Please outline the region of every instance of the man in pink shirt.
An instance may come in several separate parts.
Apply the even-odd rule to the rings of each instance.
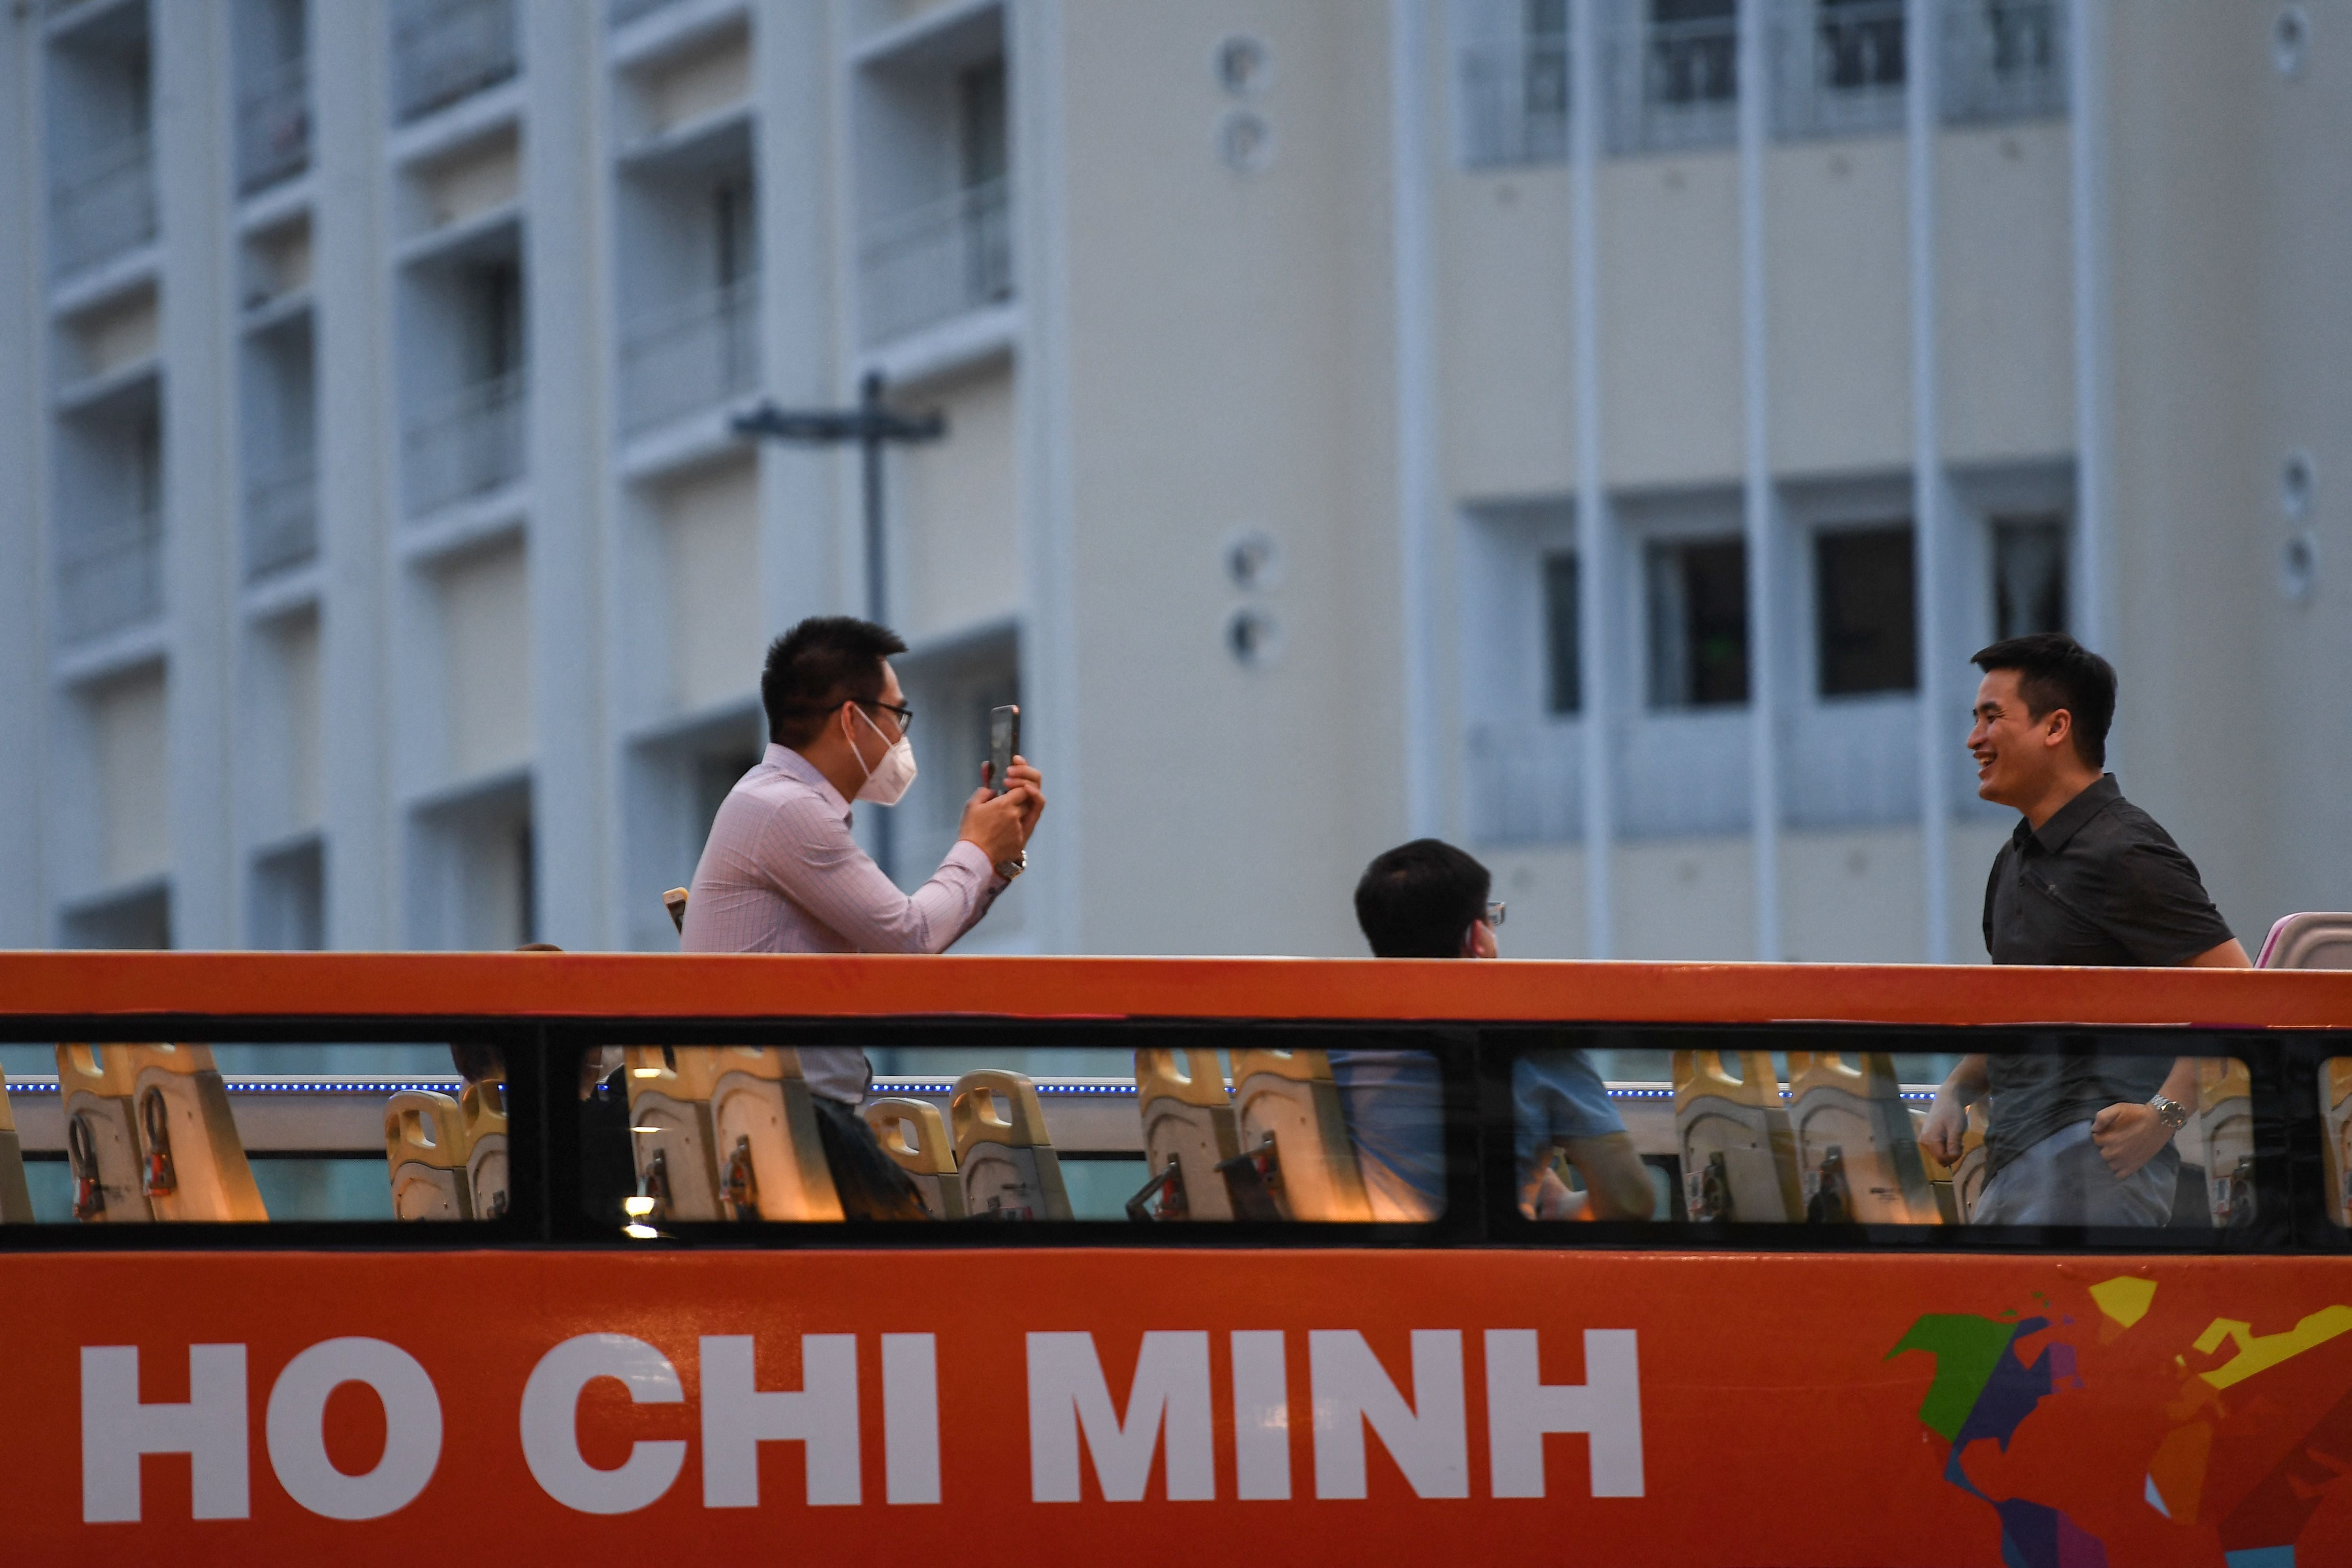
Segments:
[[[771,742],[761,761],[738,782],[719,807],[692,883],[682,931],[682,949],[690,952],[940,952],[977,923],[1025,864],[1025,846],[1045,805],[1039,771],[1015,756],[1001,796],[983,781],[964,806],[958,838],[933,876],[911,895],[902,892],[852,837],[852,801],[894,805],[915,778],[916,767],[908,733],[914,717],[888,659],[907,647],[891,631],[855,617],[805,619],[770,647],[761,685]],[[864,1098],[871,1073],[861,1048],[801,1047],[802,1072],[821,1105],[853,1108]],[[872,1145],[860,1118],[845,1114],[824,1118],[828,1153],[840,1167],[836,1134]]]

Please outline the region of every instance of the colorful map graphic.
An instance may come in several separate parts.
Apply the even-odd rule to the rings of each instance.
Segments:
[[[2352,1471],[2352,1306],[2331,1304],[2275,1332],[2257,1335],[2251,1321],[2216,1317],[2186,1343],[2153,1336],[2134,1350],[2152,1383],[2177,1390],[2162,1408],[2162,1425],[2149,1431],[2142,1502],[2167,1521],[2210,1529],[2226,1568],[2296,1568],[2298,1539],[2332,1487]],[[2030,1342],[2074,1318],[2053,1314],[2047,1296],[2035,1315],[1927,1314],[1917,1319],[1886,1355],[1922,1351],[1934,1358],[1935,1376],[1918,1411],[1920,1422],[1948,1444],[1943,1478],[1993,1509],[2000,1521],[2001,1561],[2010,1568],[2107,1568],[2110,1547],[2053,1500],[1990,1494],[1969,1472],[1971,1447],[1988,1439],[2005,1454],[2023,1425],[2055,1394],[2085,1388],[2076,1344],[2054,1332],[2037,1346]],[[2158,1292],[2155,1279],[2122,1275],[2087,1287],[2100,1346],[2115,1345],[2149,1316]]]

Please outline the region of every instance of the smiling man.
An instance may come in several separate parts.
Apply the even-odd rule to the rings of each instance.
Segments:
[[[1995,858],[1982,914],[1984,941],[1995,964],[2250,967],[2248,957],[2205,893],[2195,866],[2158,823],[2125,799],[2103,762],[2118,686],[2113,667],[2064,635],[2052,633],[2009,639],[1978,652],[1972,661],[1983,670],[1968,744],[1977,762],[1979,796],[2021,811],[2021,822]],[[2075,1054],[1965,1058],[1939,1089],[1920,1142],[1948,1164],[1958,1162],[1969,1105],[1990,1093],[1987,1182],[1971,1215],[1972,1223],[2156,1226],[2168,1222],[2180,1160],[2170,1142],[2197,1103],[2196,1059]]]

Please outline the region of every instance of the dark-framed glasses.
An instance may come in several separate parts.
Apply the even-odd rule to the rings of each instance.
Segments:
[[[910,707],[877,700],[860,704],[870,709],[877,709],[892,713],[903,736],[910,733],[915,711]]]

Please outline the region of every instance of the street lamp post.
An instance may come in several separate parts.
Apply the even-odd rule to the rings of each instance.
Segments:
[[[883,455],[887,443],[922,443],[943,437],[947,422],[940,412],[912,415],[894,410],[883,402],[884,379],[878,372],[868,372],[861,381],[859,404],[850,408],[786,410],[769,400],[730,420],[737,435],[825,447],[854,441],[861,447],[863,531],[866,563],[867,619],[880,625],[885,621],[887,606]],[[888,812],[875,813],[873,835],[878,864],[892,870],[893,821]]]

